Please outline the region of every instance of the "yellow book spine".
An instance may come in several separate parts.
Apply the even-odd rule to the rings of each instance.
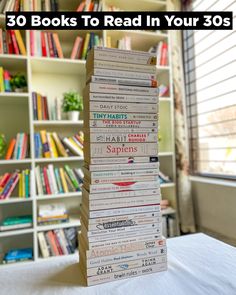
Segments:
[[[60,175],[63,188],[64,192],[64,193],[68,193],[69,192],[65,177],[63,168],[59,168],[59,171]]]
[[[106,43],[107,43],[106,46],[108,48],[112,48],[111,43],[111,36],[107,36]]]
[[[88,48],[90,37],[90,33],[87,33],[85,39],[82,53],[82,57],[80,58],[85,59],[86,59],[86,55],[87,55]]]
[[[19,183],[18,192],[20,199],[22,196],[22,173],[19,173]]]
[[[51,148],[52,149],[52,153],[54,158],[58,158],[58,153],[55,142],[54,141],[52,134],[49,135]]]
[[[21,34],[19,30],[15,30],[15,34],[16,38],[19,48],[20,52],[22,55],[26,55],[26,50]]]
[[[3,67],[0,67],[0,92],[5,92],[4,81],[4,72]]]
[[[68,138],[68,139],[74,147],[78,149],[81,154],[83,154],[83,151],[80,146],[77,145],[72,138]]]
[[[37,95],[37,110],[38,120],[42,120],[42,101],[41,96],[38,92]]]
[[[22,197],[25,198],[25,170],[23,170],[22,173]]]

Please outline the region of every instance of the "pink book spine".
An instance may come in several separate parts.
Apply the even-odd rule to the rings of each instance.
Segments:
[[[82,38],[78,36],[75,41],[73,49],[71,55],[71,59],[76,59],[76,58],[78,51],[80,43],[82,39]]]
[[[30,30],[30,46],[31,56],[34,56],[35,55],[34,44],[35,37],[34,34],[35,36],[35,31],[34,30]]]
[[[27,150],[28,137],[26,133],[24,135],[22,147],[20,159],[25,159]]]
[[[15,188],[18,182],[19,178],[19,174],[18,173],[10,189],[6,195],[5,194],[5,199],[9,198],[11,194]]]

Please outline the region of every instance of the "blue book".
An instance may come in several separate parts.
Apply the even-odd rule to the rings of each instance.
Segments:
[[[33,259],[33,252],[32,248],[25,248],[23,249],[14,249],[10,250],[5,254],[4,259],[5,261],[16,260],[29,259]]]
[[[39,156],[39,149],[38,142],[37,133],[34,133],[34,140],[35,154],[35,158],[38,158]]]

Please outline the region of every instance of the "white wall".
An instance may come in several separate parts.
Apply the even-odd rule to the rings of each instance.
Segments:
[[[232,244],[236,245],[236,187],[230,186],[219,185],[192,181],[192,189],[196,222],[197,226],[200,231],[204,231],[216,237]]]

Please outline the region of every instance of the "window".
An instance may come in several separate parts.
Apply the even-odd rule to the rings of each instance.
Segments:
[[[236,178],[236,34],[235,30],[231,31],[192,31],[188,30],[183,32],[184,45],[185,77],[187,104],[187,113],[192,161],[192,173],[218,177]],[[198,11],[233,11],[235,24],[236,8],[236,0],[195,0],[188,4],[187,10]]]

